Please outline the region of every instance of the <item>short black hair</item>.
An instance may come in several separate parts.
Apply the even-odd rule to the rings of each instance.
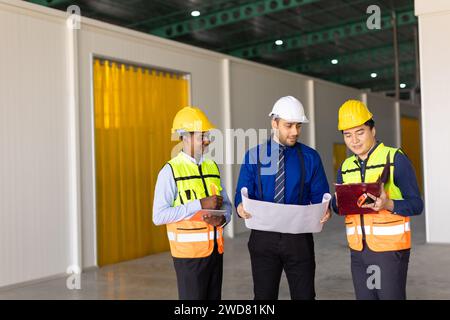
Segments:
[[[374,122],[373,118],[370,119],[364,123],[364,125],[369,126],[370,129],[373,129],[375,125],[375,120]]]
[[[374,122],[373,118],[372,118],[368,120],[363,124],[369,127],[371,129],[373,129],[375,126],[375,120]],[[342,135],[343,133],[343,131],[345,130],[341,130]]]

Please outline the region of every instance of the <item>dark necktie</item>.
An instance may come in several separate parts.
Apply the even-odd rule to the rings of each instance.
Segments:
[[[280,145],[279,147],[278,168],[275,181],[275,193],[274,202],[277,203],[285,203],[285,193],[284,195],[285,187],[285,179],[284,158],[284,153],[285,147]]]

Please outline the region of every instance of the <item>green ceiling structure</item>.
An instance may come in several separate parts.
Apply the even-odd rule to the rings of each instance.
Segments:
[[[51,6],[55,6],[63,4],[68,4],[74,1],[66,0],[31,0],[28,2],[30,2],[41,5],[51,7]]]
[[[190,33],[195,31],[208,30],[218,27],[228,25],[271,13],[273,13],[288,9],[297,7],[308,4],[319,2],[319,0],[264,0],[242,5],[193,18],[163,26],[149,30],[150,33],[168,38],[172,38]]]
[[[287,51],[295,49],[299,49],[332,41],[336,39],[343,39],[360,35],[379,32],[382,30],[392,29],[391,15],[381,17],[381,30],[376,29],[372,30],[368,29],[366,25],[366,20],[334,27],[319,31],[296,35],[283,39],[283,45],[276,45],[275,42],[278,38],[271,39],[262,43],[242,48],[229,52],[229,54],[239,57],[248,59],[257,57],[264,54],[269,54]],[[413,10],[408,10],[397,14],[397,26],[416,24],[416,18]]]
[[[410,88],[415,87],[417,67],[415,63],[416,55],[417,19],[414,14],[414,0],[408,0],[204,0],[63,0],[27,0],[33,3],[65,11],[68,6],[75,4],[79,6],[83,15],[147,33],[201,47],[261,63],[331,81],[360,88],[370,88],[374,90],[387,90],[395,88],[394,73],[393,23],[392,12],[396,13],[396,24],[399,41],[398,45],[400,80]],[[381,16],[381,29],[369,29],[366,24],[370,13],[365,12],[369,5],[379,5]],[[192,10],[198,10],[201,14],[196,17],[191,16]],[[374,79],[369,76],[374,72],[379,75]],[[282,40],[282,44],[276,44],[275,40]],[[335,58],[338,63],[331,63]]]
[[[371,59],[381,59],[394,56],[394,49],[392,45],[385,46],[361,50],[349,54],[328,56],[328,57],[322,59],[299,63],[288,66],[284,68],[295,72],[308,73],[325,69],[332,67],[336,68],[343,65],[356,65]],[[410,42],[407,42],[399,44],[399,54],[402,55],[411,51],[414,50],[414,43]],[[334,65],[330,62],[335,58],[338,63]]]
[[[376,80],[389,78],[393,79],[394,73],[394,68],[391,66],[380,68],[375,68],[357,73],[358,74],[338,75],[327,77],[327,80],[341,83],[345,84],[350,85],[363,82],[370,78],[370,73],[376,73],[377,75]],[[414,60],[409,62],[404,62],[399,65],[399,71],[401,75],[408,76],[414,74],[416,66]]]

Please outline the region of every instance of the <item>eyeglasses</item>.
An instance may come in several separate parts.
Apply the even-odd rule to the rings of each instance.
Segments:
[[[196,137],[200,137],[200,133],[201,135],[202,142],[203,141],[209,141],[211,140],[210,133],[208,132],[195,132],[191,133],[191,134]]]
[[[205,140],[209,141],[211,140],[210,133],[208,132],[203,132],[202,135],[202,140],[205,141]]]

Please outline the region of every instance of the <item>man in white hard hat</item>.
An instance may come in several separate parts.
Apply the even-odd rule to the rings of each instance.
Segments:
[[[267,142],[247,151],[241,168],[235,196],[235,204],[239,216],[245,219],[251,218],[251,212],[246,212],[243,208],[241,196],[241,188],[247,187],[249,198],[264,201],[286,204],[305,205],[321,203],[324,194],[329,192],[329,187],[319,154],[313,149],[297,141],[300,135],[302,124],[308,122],[301,102],[292,96],[285,96],[276,101],[270,114],[272,127],[274,134]],[[284,269],[289,284],[291,299],[315,299],[314,281],[315,273],[315,262],[313,238],[312,234],[294,234],[252,230],[248,244],[251,260],[255,299],[277,299],[281,274]],[[331,216],[329,208],[320,223],[325,223]],[[274,164],[270,161],[275,161],[274,171],[268,168]]]

